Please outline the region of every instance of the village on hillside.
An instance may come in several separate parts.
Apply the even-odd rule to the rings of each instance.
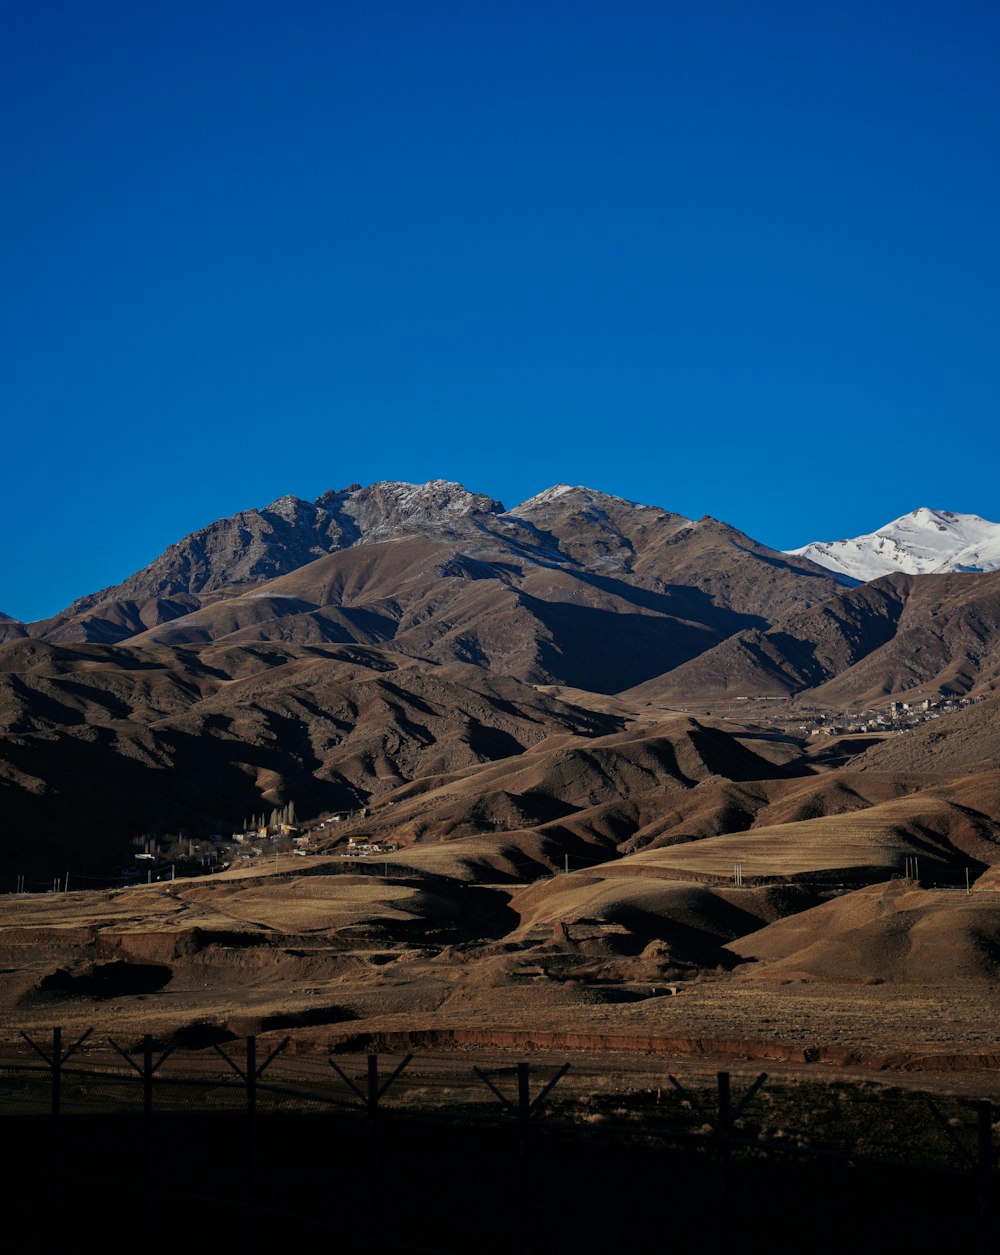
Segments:
[[[848,713],[833,714],[816,711],[813,718],[798,724],[798,730],[811,736],[859,733],[886,733],[908,730],[930,720],[977,703],[982,697],[942,697],[937,699],[927,698],[917,702],[893,700],[887,706]]]
[[[839,711],[796,704],[794,697],[783,696],[777,697],[740,697],[722,707],[717,706],[704,712],[728,720],[751,723],[805,737],[838,736],[857,734],[889,734],[908,730],[928,721],[967,708],[983,700],[982,696],[958,696],[942,695],[910,701],[895,699],[883,705],[848,711]]]

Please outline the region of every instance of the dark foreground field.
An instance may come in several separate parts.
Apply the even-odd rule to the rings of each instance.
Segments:
[[[293,1245],[338,1252],[516,1253],[527,1252],[881,1250],[975,1252],[993,1250],[996,1176],[978,1156],[984,1131],[996,1142],[982,1103],[886,1088],[870,1083],[765,1081],[740,1110],[752,1074],[731,1077],[730,1120],[720,1120],[721,1081],[706,1074],[655,1087],[619,1076],[563,1078],[523,1122],[517,1113],[520,1080],[533,1101],[557,1070],[539,1064],[520,1074],[513,1063],[482,1070],[511,1105],[505,1108],[465,1059],[444,1074],[417,1061],[409,1090],[400,1082],[404,1107],[381,1102],[374,1122],[359,1110],[327,1106],[330,1096],[354,1100],[331,1069],[324,1090],[259,1089],[250,1118],[245,1087],[208,1080],[171,1093],[161,1085],[150,1113],[142,1115],[142,1083],[125,1076],[63,1075],[59,1118],[52,1117],[50,1077],[4,1069],[0,1174],[8,1235],[21,1231],[36,1249],[138,1249],[146,1251],[269,1251]],[[365,1093],[364,1060],[342,1060],[345,1071]]]

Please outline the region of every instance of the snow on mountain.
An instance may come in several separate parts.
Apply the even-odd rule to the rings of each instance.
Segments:
[[[830,542],[813,542],[787,553],[807,558],[846,579],[866,582],[893,573],[921,574],[951,572],[979,572],[1000,569],[1000,525],[977,516],[922,507],[866,535]]]
[[[643,505],[629,499],[580,486],[559,483],[524,501],[506,513],[510,516],[530,517],[546,509],[558,509],[563,507],[587,510],[603,513],[609,510],[622,508],[652,517],[668,518],[679,524],[687,524],[691,521],[656,506]]]
[[[351,518],[358,529],[358,543],[371,543],[413,534],[452,533],[457,530],[468,531],[478,519],[503,513],[504,505],[485,494],[472,493],[460,484],[443,480],[433,480],[419,485],[400,481],[384,481],[345,493],[338,502],[338,512]],[[331,493],[317,499],[317,505],[326,504],[331,498]]]

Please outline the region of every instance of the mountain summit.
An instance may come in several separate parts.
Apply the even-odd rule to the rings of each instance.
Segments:
[[[800,548],[787,551],[790,555],[805,557],[846,579],[865,583],[890,573],[918,574],[991,571],[1000,568],[1000,525],[977,516],[921,507],[869,534],[845,540],[812,542]]]

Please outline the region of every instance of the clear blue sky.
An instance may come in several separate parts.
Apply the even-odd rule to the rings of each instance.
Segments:
[[[291,493],[305,497],[358,480],[453,478],[512,504],[559,480],[584,484],[695,516],[710,513],[779,548],[859,533],[924,503],[1000,519],[997,479],[1000,384],[1000,8],[994,3],[571,0],[342,1],[11,0],[0,8],[0,323],[5,526],[0,609],[37,618],[144,565],[172,541],[217,517]]]

